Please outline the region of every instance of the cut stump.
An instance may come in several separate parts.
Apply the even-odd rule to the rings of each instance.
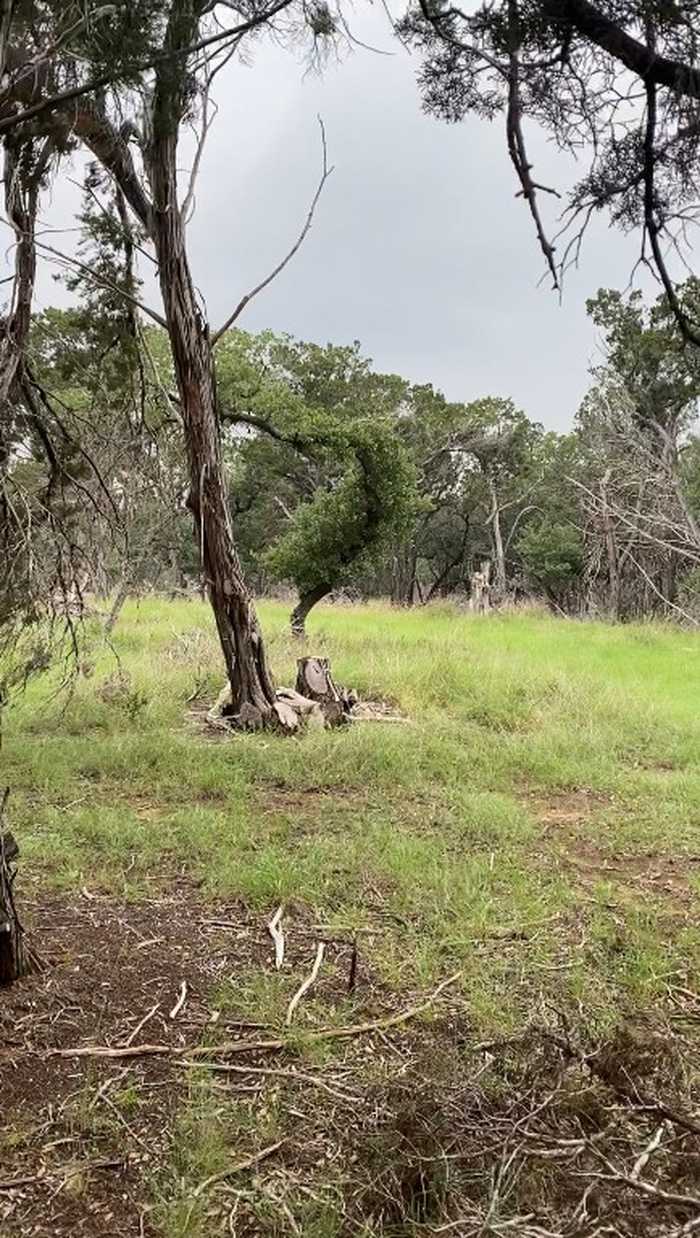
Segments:
[[[299,660],[296,689],[278,688],[272,710],[271,725],[284,734],[293,734],[303,727],[314,729],[335,726],[347,721],[357,699],[356,695],[339,688],[333,681],[328,660],[320,658],[304,658]],[[230,685],[225,685],[206,717],[208,723],[218,729],[229,730],[252,729],[247,718],[242,713],[232,714],[232,695]]]
[[[317,703],[322,711],[327,726],[338,726],[346,722],[357,699],[354,693],[349,693],[335,684],[331,672],[329,659],[313,657],[305,657],[297,660],[297,673],[296,690],[301,696]]]

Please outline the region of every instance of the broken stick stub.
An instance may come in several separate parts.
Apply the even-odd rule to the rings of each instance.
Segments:
[[[28,948],[24,935],[24,930],[16,909],[13,887],[16,875],[16,861],[19,855],[19,848],[12,834],[5,829],[4,810],[8,794],[6,790],[0,810],[0,986],[7,986],[24,976],[41,969],[38,957]]]

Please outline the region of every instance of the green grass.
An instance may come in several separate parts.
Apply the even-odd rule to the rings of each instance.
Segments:
[[[405,613],[381,605],[319,608],[310,619],[308,649],[331,657],[335,677],[367,698],[389,698],[408,719],[407,724],[367,723],[292,740],[265,735],[212,739],[187,716],[193,695],[211,701],[222,683],[221,664],[209,612],[203,604],[149,599],[126,606],[109,650],[95,641],[89,677],[80,679],[68,702],[46,680],[34,682],[6,715],[1,780],[12,786],[12,819],[29,865],[42,880],[70,888],[88,885],[136,898],[183,867],[202,882],[206,897],[238,896],[267,914],[282,900],[305,907],[313,920],[362,927],[380,924],[367,961],[383,981],[397,987],[427,985],[456,965],[465,968],[464,989],[475,1025],[501,1028],[524,1018],[542,993],[562,1004],[585,1002],[594,1020],[607,1021],[662,994],[668,972],[691,974],[699,960],[698,897],[700,817],[700,636],[670,627],[574,623],[533,612],[471,618],[446,605]],[[260,607],[278,682],[293,683],[297,647],[286,632],[286,610],[268,602]],[[547,816],[573,796],[574,808],[565,822]]]

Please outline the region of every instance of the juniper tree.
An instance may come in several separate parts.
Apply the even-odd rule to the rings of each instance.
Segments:
[[[679,295],[675,276],[686,274],[673,251],[683,250],[699,217],[700,75],[696,0],[487,0],[466,11],[446,0],[417,0],[400,23],[400,31],[421,53],[420,87],[426,111],[453,123],[470,114],[502,122],[505,145],[554,285],[559,286],[568,264],[577,260],[588,223],[597,212],[606,211],[615,227],[639,232],[642,261],[653,267],[684,338],[700,345],[700,321],[696,306],[689,307]],[[543,185],[528,150],[527,129],[542,128],[562,151],[577,158],[590,155],[589,166],[564,203],[563,222],[557,185]]]
[[[189,479],[188,502],[232,692],[232,712],[245,726],[266,723],[275,713],[275,691],[253,602],[243,577],[230,515],[222,456],[214,357],[214,345],[252,294],[246,294],[220,330],[212,331],[195,288],[188,255],[186,226],[193,195],[179,185],[178,148],[182,130],[204,107],[213,76],[233,59],[244,39],[265,28],[290,39],[307,30],[315,41],[332,34],[333,23],[323,5],[306,6],[302,0],[245,1],[221,6],[207,0],[143,0],[127,5],[104,5],[88,0],[73,4],[55,0],[20,0],[0,19],[0,59],[7,67],[0,89],[0,131],[5,143],[6,181],[14,185],[18,178],[8,161],[15,142],[36,142],[60,166],[61,152],[77,145],[91,155],[120,194],[130,221],[140,229],[155,258],[164,313],[149,311],[168,333],[176,385],[174,408],[181,422]],[[20,225],[32,263],[37,252],[33,237]],[[31,287],[25,282],[23,305],[31,306]],[[2,376],[11,372],[2,358]]]

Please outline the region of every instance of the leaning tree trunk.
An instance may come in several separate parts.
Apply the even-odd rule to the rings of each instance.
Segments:
[[[299,600],[292,612],[290,618],[291,631],[294,636],[302,638],[306,636],[305,624],[309,613],[314,606],[331,592],[331,585],[324,584],[300,594]]]
[[[272,717],[275,691],[254,606],[245,583],[233,535],[223,464],[211,342],[193,286],[186,253],[184,227],[177,197],[176,151],[177,131],[161,136],[152,149],[150,169],[154,198],[152,229],[159,267],[159,277],[181,406],[189,479],[188,505],[193,516],[209,596],[231,686],[231,715],[246,728],[263,725]]]

